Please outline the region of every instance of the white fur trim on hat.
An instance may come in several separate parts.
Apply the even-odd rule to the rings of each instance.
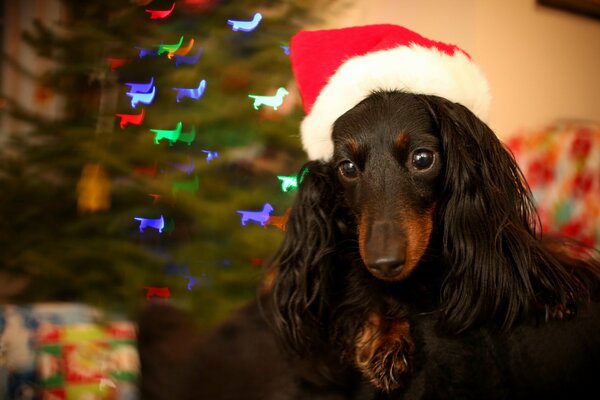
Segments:
[[[335,120],[376,90],[398,90],[417,94],[436,95],[464,105],[483,121],[487,120],[491,99],[489,86],[485,77],[477,65],[461,51],[456,51],[452,56],[433,48],[414,45],[377,51],[349,59],[341,65],[320,92],[309,114],[304,118],[300,129],[304,148],[311,160],[319,159],[329,160],[333,154],[332,128]]]

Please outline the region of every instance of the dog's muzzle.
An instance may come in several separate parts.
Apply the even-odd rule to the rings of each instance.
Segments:
[[[366,232],[366,237],[364,243],[364,262],[371,273],[378,279],[393,280],[399,276],[405,263],[406,243],[405,236],[398,224],[388,221],[375,221]]]

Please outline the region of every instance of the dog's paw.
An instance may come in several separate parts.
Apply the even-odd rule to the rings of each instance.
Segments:
[[[380,316],[374,315],[367,322],[358,338],[355,356],[355,362],[360,371],[378,388],[388,392],[395,389],[403,387],[411,371],[411,361],[414,350],[414,344],[411,339],[409,322],[405,320],[391,321],[382,324]]]

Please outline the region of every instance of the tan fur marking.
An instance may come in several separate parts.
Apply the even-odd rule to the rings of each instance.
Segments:
[[[383,321],[381,316],[373,313],[365,323],[356,340],[355,364],[359,369],[370,381],[374,385],[382,390],[389,391],[403,386],[404,376],[410,371],[411,357],[414,352],[414,344],[410,335],[410,326],[407,320],[402,320]]]
[[[359,253],[363,261],[367,260],[366,259],[366,250],[365,245],[367,229],[367,223],[368,219],[366,211],[363,211],[358,224],[358,235]]]
[[[348,143],[348,146],[350,150],[350,151],[355,158],[358,155],[359,151],[359,146],[357,142],[353,140]]]
[[[406,242],[405,263],[399,275],[394,279],[399,281],[408,278],[423,256],[428,247],[433,225],[433,212],[434,206],[421,215],[407,212],[401,217],[405,221],[404,225],[406,234]]]
[[[407,136],[404,132],[400,132],[396,138],[395,140],[395,144],[398,149],[398,150],[402,150],[406,148],[408,140],[408,134]]]

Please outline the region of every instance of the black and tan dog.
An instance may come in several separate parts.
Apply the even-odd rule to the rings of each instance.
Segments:
[[[491,97],[488,82],[469,54],[455,45],[432,40],[401,26],[383,24],[299,32],[290,41],[292,67],[306,115],[300,126],[300,136],[309,161],[298,175],[302,178],[287,224],[285,237],[271,264],[272,289],[189,351],[187,367],[178,373],[174,367],[159,366],[151,355],[162,346],[156,323],[140,324],[143,385],[157,384],[160,368],[178,382],[171,398],[242,399],[551,399],[600,397],[600,388],[594,376],[600,362],[600,262],[592,250],[568,241],[543,239],[529,189],[515,161],[487,125]],[[164,350],[165,366],[177,361]],[[183,342],[174,335],[173,346]]]
[[[369,399],[373,398],[454,399],[584,398],[586,391],[599,395],[595,370],[600,362],[600,306],[597,302],[600,265],[590,250],[566,241],[541,240],[530,194],[516,163],[488,127],[461,105],[439,97],[392,91],[375,92],[336,120],[333,129],[334,153],[330,161],[310,161],[289,217],[284,240],[272,264],[276,275],[270,291],[189,351],[189,364],[177,370],[154,358],[161,341],[147,336],[161,324],[154,322],[140,324],[143,388],[158,384],[161,372],[178,383],[167,394],[183,389],[176,397],[153,397],[154,389],[145,390],[145,398],[254,399]],[[171,344],[183,343],[175,337]]]

